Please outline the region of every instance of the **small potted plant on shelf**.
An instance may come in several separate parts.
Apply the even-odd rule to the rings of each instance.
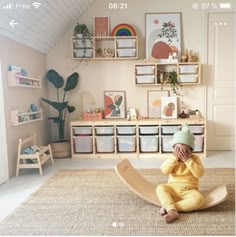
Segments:
[[[163,84],[170,84],[172,93],[176,95],[177,96],[182,96],[182,93],[181,93],[183,86],[179,83],[178,79],[178,75],[177,75],[176,71],[172,70],[174,71],[166,72],[159,72],[160,76],[160,82],[162,87],[161,87],[163,90]]]
[[[46,77],[47,80],[52,83],[56,90],[56,93],[57,97],[56,101],[51,101],[47,99],[43,98],[41,98],[44,102],[48,104],[58,111],[58,115],[53,117],[48,118],[48,119],[53,121],[57,126],[58,130],[58,140],[54,142],[51,145],[54,159],[55,158],[62,158],[69,157],[71,156],[71,152],[70,143],[69,141],[65,139],[64,133],[65,125],[65,121],[67,112],[71,113],[76,110],[74,106],[70,106],[68,101],[66,101],[66,94],[77,86],[79,78],[79,74],[76,72],[73,73],[68,77],[64,88],[63,87],[64,92],[62,98],[60,98],[60,90],[64,85],[64,80],[56,71],[52,69],[47,72]]]
[[[74,36],[78,39],[76,40],[81,40],[84,51],[83,53],[83,57],[85,57],[86,53],[87,43],[86,45],[86,40],[89,40],[89,43],[92,48],[92,34],[89,32],[88,27],[84,24],[77,23],[75,27],[74,28]]]

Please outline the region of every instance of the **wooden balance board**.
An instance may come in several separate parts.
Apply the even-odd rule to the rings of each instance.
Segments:
[[[158,206],[160,207],[161,205],[156,194],[156,188],[157,186],[146,179],[136,170],[134,168],[131,164],[126,158],[125,160],[121,161],[115,168],[116,172],[121,179],[131,190],[132,191],[142,198],[148,202]],[[220,185],[211,190],[201,191],[205,198],[205,203],[203,207],[199,208],[200,209],[204,209],[217,205],[225,200],[228,194],[227,189],[225,185]]]

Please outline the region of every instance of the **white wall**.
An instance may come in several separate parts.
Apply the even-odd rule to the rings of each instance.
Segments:
[[[9,168],[9,173],[10,177],[15,175],[16,162],[17,156],[18,142],[19,138],[23,138],[28,136],[36,132],[38,139],[39,143],[44,144],[48,143],[50,139],[48,129],[48,109],[44,108],[45,113],[45,117],[43,121],[30,123],[14,127],[10,125],[10,110],[24,109],[29,108],[30,104],[33,103],[41,106],[41,102],[40,100],[41,96],[48,96],[48,89],[47,91],[45,80],[43,80],[46,70],[46,55],[39,52],[29,47],[23,45],[17,42],[2,36],[0,36],[0,56],[2,65],[2,75],[3,89],[5,113],[6,126],[7,140],[7,148]],[[18,87],[8,87],[7,80],[7,71],[9,65],[15,65],[20,66],[26,70],[31,77],[36,77],[42,80],[42,89],[37,89]]]
[[[104,108],[103,95],[105,90],[126,90],[127,107],[136,107],[142,116],[147,116],[147,90],[151,90],[160,89],[160,87],[135,87],[134,78],[134,66],[135,60],[131,61],[120,60],[118,61],[81,61],[72,60],[71,43],[71,38],[73,34],[73,26],[65,35],[60,42],[47,56],[47,65],[48,69],[52,68],[58,71],[64,78],[76,70],[80,75],[80,83],[78,89],[70,95],[70,101],[77,107],[77,111],[70,115],[67,122],[79,119],[81,112],[81,95],[83,91],[90,91],[96,102],[95,108]],[[191,4],[195,1],[185,0],[176,1],[170,0],[142,0],[138,1],[134,0],[126,0],[129,9],[120,10],[109,9],[110,0],[105,0],[99,1],[97,0],[80,20],[81,23],[86,23],[92,33],[93,27],[93,16],[110,16],[111,31],[118,23],[126,23],[130,24],[135,28],[139,38],[139,58],[142,59],[145,57],[145,13],[158,12],[182,12],[182,48],[192,50],[200,54],[200,60],[203,65],[206,61],[205,46],[205,26],[206,14],[204,10],[194,10]],[[189,108],[194,109],[199,109],[205,115],[205,86],[204,85],[185,87],[187,95],[183,99]],[[87,99],[83,106],[85,111],[92,107]],[[52,99],[55,95],[55,91],[50,90],[50,95]],[[207,79],[203,73],[203,81]],[[52,136],[56,136],[55,129]],[[115,1],[119,3],[124,1]],[[67,135],[69,130],[67,126]]]

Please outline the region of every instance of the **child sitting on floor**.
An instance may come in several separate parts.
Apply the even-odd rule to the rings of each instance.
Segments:
[[[162,172],[166,175],[169,175],[168,184],[161,184],[157,186],[156,192],[162,206],[159,212],[160,215],[164,216],[166,222],[169,223],[173,221],[179,217],[179,212],[186,212],[194,210],[200,208],[204,205],[204,198],[202,194],[198,191],[198,179],[202,176],[204,172],[204,168],[199,157],[196,155],[192,154],[194,147],[194,135],[191,133],[187,124],[183,124],[181,131],[177,131],[174,135],[173,140],[173,154],[169,155],[161,167]]]

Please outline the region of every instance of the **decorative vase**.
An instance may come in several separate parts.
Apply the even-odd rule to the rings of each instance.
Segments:
[[[70,158],[71,156],[71,145],[69,141],[64,141],[62,142],[54,142],[50,144],[51,146],[52,152],[53,154],[53,158]]]

